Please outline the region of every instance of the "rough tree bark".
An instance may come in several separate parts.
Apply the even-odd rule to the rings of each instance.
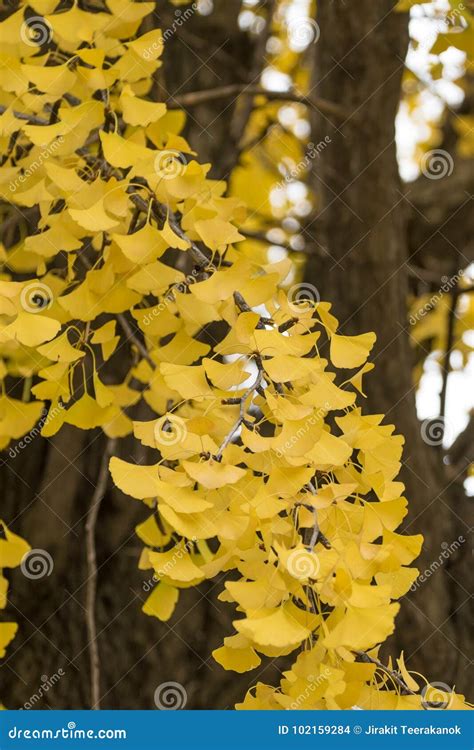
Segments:
[[[362,0],[355,4],[330,0],[319,0],[317,19],[322,34],[313,49],[313,93],[344,107],[348,114],[346,122],[337,127],[314,111],[312,118],[312,139],[316,144],[329,134],[331,141],[312,165],[312,180],[318,202],[316,212],[305,230],[311,249],[305,280],[317,287],[322,299],[329,300],[346,333],[375,330],[378,338],[373,358],[377,369],[366,377],[367,402],[365,412],[384,413],[406,439],[403,461],[403,477],[411,511],[405,526],[410,533],[423,532],[426,542],[418,566],[422,571],[440,556],[445,547],[459,537],[468,538],[466,500],[461,489],[444,475],[440,452],[422,442],[415,406],[415,388],[412,378],[413,357],[407,328],[408,260],[413,261],[426,244],[426,237],[409,250],[406,215],[413,212],[398,176],[394,126],[400,95],[400,87],[408,41],[407,15],[392,12],[396,0]],[[467,616],[468,546],[466,542],[441,569],[405,601],[397,621],[397,633],[391,644],[393,653],[403,647],[412,667],[430,675],[431,679],[466,688],[470,639]],[[447,206],[448,219],[459,206]],[[435,235],[437,226],[433,224],[430,232]],[[431,219],[425,218],[425,231]]]

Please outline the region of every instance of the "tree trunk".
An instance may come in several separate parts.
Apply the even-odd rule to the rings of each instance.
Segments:
[[[362,0],[356,4],[319,0],[317,19],[321,34],[314,48],[313,93],[344,108],[348,114],[344,123],[332,123],[316,111],[312,113],[312,141],[317,144],[327,136],[331,139],[312,166],[312,180],[317,199],[317,211],[305,230],[311,249],[305,280],[317,288],[321,299],[330,301],[345,333],[358,333],[375,329],[378,341],[372,357],[377,369],[366,377],[367,402],[365,412],[384,413],[406,439],[402,474],[410,509],[405,531],[425,534],[424,552],[417,564],[423,572],[457,537],[467,538],[465,498],[446,481],[439,451],[423,443],[415,407],[415,387],[412,377],[413,358],[407,324],[408,274],[408,246],[404,190],[400,183],[396,158],[395,123],[408,40],[407,15],[393,12],[395,0]],[[462,587],[468,561],[468,545],[464,543],[432,577],[405,600],[397,620],[397,633],[391,643],[393,652],[403,648],[411,668],[420,670],[434,680],[466,688],[469,644],[467,621],[467,593]]]

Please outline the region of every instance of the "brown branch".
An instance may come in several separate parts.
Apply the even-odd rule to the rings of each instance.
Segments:
[[[117,318],[118,322],[125,334],[127,339],[133,343],[142,356],[150,365],[154,369],[156,368],[156,364],[152,359],[145,345],[136,335],[126,317],[123,313],[118,313]]]
[[[101,503],[107,489],[109,460],[115,449],[116,439],[109,439],[102,459],[95,489],[87,516],[85,527],[86,543],[87,576],[86,599],[86,624],[88,636],[88,643],[90,667],[91,709],[96,710],[100,709],[100,657],[97,639],[96,608],[97,579],[98,575],[95,536],[96,524]]]
[[[229,85],[183,94],[166,102],[168,109],[178,109],[187,106],[197,106],[201,104],[240,95],[245,96],[263,96],[270,101],[278,101],[296,103],[318,110],[324,115],[333,116],[337,119],[343,121],[350,115],[338,105],[328,100],[317,97],[309,97],[292,90],[286,91],[276,91],[268,90],[258,85],[230,84]]]
[[[217,461],[221,461],[223,453],[226,448],[230,443],[234,435],[244,422],[245,418],[245,403],[248,397],[252,395],[260,386],[263,378],[262,366],[258,365],[259,369],[258,374],[254,382],[245,392],[239,400],[240,404],[240,409],[239,416],[234,425],[226,436],[218,450],[215,458]]]
[[[361,661],[374,664],[380,669],[390,676],[393,681],[402,689],[405,694],[413,695],[417,695],[417,693],[409,688],[400,676],[398,672],[392,670],[375,657],[370,656],[366,653],[362,651],[354,651]]]
[[[261,385],[263,378],[263,367],[259,354],[255,358],[258,370],[257,376],[255,380],[244,393],[240,398],[230,399],[226,400],[226,405],[231,403],[240,405],[239,417],[221,444],[215,457],[216,461],[221,461],[223,453],[227,446],[231,443],[232,439],[237,431],[245,421],[245,403],[248,398],[261,387]],[[248,306],[238,292],[234,293],[234,299],[239,296],[243,303],[247,308]]]
[[[21,113],[17,111],[13,111],[14,117],[20,120],[25,121],[30,124],[45,125],[50,125],[49,121],[43,118],[41,118],[35,115]],[[0,115],[7,111],[8,107],[0,104]]]

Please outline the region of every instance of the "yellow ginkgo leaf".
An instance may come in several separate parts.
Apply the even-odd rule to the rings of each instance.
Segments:
[[[150,263],[160,257],[166,250],[169,246],[159,230],[147,222],[143,227],[136,232],[124,235],[112,234],[112,238],[120,248],[126,257],[134,263],[143,264]]]
[[[214,658],[224,669],[241,673],[249,671],[256,668],[261,664],[261,660],[255,650],[249,646],[245,648],[233,648],[225,645],[211,652]]]
[[[214,460],[209,461],[203,461],[198,463],[187,461],[183,461],[183,465],[188,475],[208,489],[213,489],[238,482],[246,474],[246,470],[236,466],[224,464]]]
[[[212,250],[223,250],[229,244],[237,242],[245,239],[232,224],[219,218],[213,218],[215,219],[203,220],[196,222],[195,228],[205,245]]]
[[[195,564],[184,543],[179,543],[177,546],[165,552],[158,552],[150,551],[148,556],[150,562],[158,577],[170,579],[182,583],[193,583],[203,580],[204,576],[199,567]]]
[[[67,329],[63,334],[49,342],[38,347],[37,351],[44,356],[53,361],[59,362],[70,363],[77,361],[85,356],[85,352],[72,346],[69,340]]]
[[[172,615],[179,597],[179,592],[177,588],[161,582],[153,590],[142,607],[142,611],[149,616],[153,616],[164,622],[168,621]]]
[[[0,625],[0,658],[3,658],[5,655],[6,649],[9,644],[15,636],[19,626],[15,623],[9,622],[2,622]]]
[[[157,494],[159,483],[159,465],[153,465],[148,466],[132,464],[116,457],[112,457],[110,463],[110,471],[115,484],[120,489],[125,493],[137,499],[154,498]]]
[[[216,387],[223,390],[227,390],[244,382],[249,377],[251,373],[244,369],[246,364],[245,360],[237,360],[231,363],[223,364],[212,359],[204,358],[203,363],[204,369],[207,376]]]
[[[241,633],[257,645],[281,647],[291,646],[295,647],[310,636],[310,629],[301,625],[295,618],[288,609],[283,606],[273,610],[258,612],[256,616],[234,621],[234,627]]]
[[[3,568],[13,568],[19,566],[25,554],[31,549],[29,544],[23,539],[9,530],[4,522],[0,520],[0,528],[2,532],[2,536],[0,536],[0,570]]]
[[[384,641],[393,632],[395,617],[399,610],[400,605],[392,603],[381,607],[365,608],[349,607],[338,623],[330,629],[329,633],[324,639],[324,645],[328,648],[336,648],[342,645],[350,649],[366,650]]]
[[[404,682],[408,688],[416,692],[420,691],[419,690],[419,686],[418,684],[408,671],[405,665],[404,659],[404,655],[403,650],[397,660],[398,668]]]
[[[331,337],[330,350],[330,354],[331,360],[336,367],[352,369],[363,365],[375,343],[376,337],[374,333],[367,333],[354,336],[346,336],[333,333]]]
[[[14,322],[4,328],[0,333],[0,339],[7,340],[15,339],[26,346],[35,347],[51,339],[57,334],[61,327],[60,322],[46,315],[24,312],[20,312]]]
[[[166,105],[163,103],[158,103],[144,100],[134,96],[130,87],[125,87],[120,97],[120,101],[123,117],[126,123],[135,126],[146,126],[160,119],[166,112]]]

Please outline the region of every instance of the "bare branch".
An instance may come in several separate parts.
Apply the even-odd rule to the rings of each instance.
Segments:
[[[98,575],[95,537],[96,525],[100,506],[106,491],[108,479],[108,469],[109,461],[115,449],[116,439],[109,439],[102,458],[95,490],[92,498],[85,525],[86,545],[87,576],[86,599],[86,624],[88,636],[88,643],[90,666],[91,708],[95,710],[100,709],[100,657],[97,639],[96,610],[97,579]]]
[[[338,105],[325,99],[314,97],[308,97],[293,90],[285,91],[274,91],[265,89],[258,85],[231,84],[224,86],[195,92],[191,92],[175,97],[167,102],[167,108],[172,109],[178,109],[184,106],[195,106],[212,101],[228,98],[239,95],[246,96],[264,96],[270,101],[277,101],[297,103],[318,110],[323,114],[333,116],[339,120],[344,121],[349,114]]]

